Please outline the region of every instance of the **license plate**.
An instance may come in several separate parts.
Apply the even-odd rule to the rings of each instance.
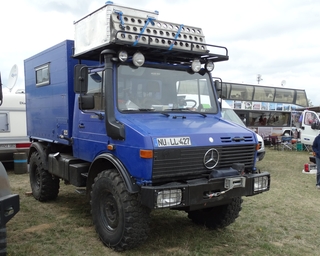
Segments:
[[[16,145],[14,144],[0,144],[0,148],[16,148]]]
[[[165,147],[182,146],[189,146],[191,145],[191,141],[190,137],[172,137],[170,138],[158,138],[156,139],[156,143],[158,147]]]

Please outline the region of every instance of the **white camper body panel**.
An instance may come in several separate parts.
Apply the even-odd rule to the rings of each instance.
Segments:
[[[25,93],[18,93],[16,94],[6,94],[2,97],[4,98],[3,103],[0,107],[0,159],[2,162],[13,161],[13,153],[20,152],[28,152],[29,146],[30,144],[26,129],[26,108]]]

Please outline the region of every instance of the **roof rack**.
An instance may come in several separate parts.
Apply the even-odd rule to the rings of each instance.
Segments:
[[[75,23],[75,46],[74,57],[79,58],[94,59],[98,59],[102,50],[109,48],[117,50],[124,46],[127,51],[137,51],[137,48],[143,52],[145,56],[158,59],[159,58],[176,62],[188,61],[196,57],[200,59],[209,59],[214,62],[228,60],[228,52],[227,48],[220,46],[206,44],[204,35],[201,28],[168,22],[156,20],[158,13],[146,11],[125,7],[113,5],[108,2],[108,4],[83,18]],[[210,50],[213,50],[220,53],[211,53]]]

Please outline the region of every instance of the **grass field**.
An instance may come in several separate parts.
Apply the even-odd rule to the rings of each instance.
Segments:
[[[76,255],[129,255],[133,256],[142,255],[241,255],[318,255],[320,250],[320,190],[315,189],[315,174],[302,174],[303,163],[308,162],[309,153],[305,152],[278,151],[271,149],[267,149],[266,158],[257,165],[261,171],[267,171],[271,173],[271,190],[266,193],[252,197],[244,197],[243,208],[237,221],[225,229],[210,231],[201,226],[194,225],[187,217],[185,213],[166,210],[152,212],[151,231],[149,238],[144,245],[133,250],[120,253],[115,252],[105,247],[100,241],[92,225],[89,206],[84,197],[76,193],[74,187],[65,185],[61,181],[61,188],[57,201],[41,203],[25,193],[30,191],[28,174],[17,175],[9,170],[9,176],[13,192],[20,194],[21,210],[7,225],[8,255],[33,255]]]

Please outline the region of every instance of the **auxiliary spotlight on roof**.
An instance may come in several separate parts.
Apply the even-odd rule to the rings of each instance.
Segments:
[[[198,73],[200,71],[201,67],[201,63],[199,59],[194,59],[191,65],[191,68],[193,72]]]
[[[209,72],[213,71],[214,67],[214,63],[212,61],[208,61],[205,65],[205,69]]]
[[[128,58],[128,55],[126,51],[121,50],[118,54],[118,57],[121,62],[125,62]]]
[[[143,54],[139,52],[136,52],[133,56],[133,64],[138,67],[139,67],[143,65],[145,61],[145,58]]]

